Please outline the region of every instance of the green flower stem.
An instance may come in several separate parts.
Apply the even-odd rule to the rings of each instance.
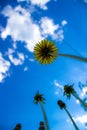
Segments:
[[[72,117],[66,108],[64,106],[64,109],[70,118],[76,130],[80,130],[79,129],[74,121]]]
[[[85,62],[87,62],[87,58],[84,58],[82,57],[69,54],[63,54],[59,53],[58,56],[63,56],[68,58],[72,58],[78,60]]]
[[[40,107],[41,107],[44,118],[45,128],[45,130],[50,130],[47,117],[42,103],[40,101],[39,104],[40,102]]]
[[[79,97],[76,93],[72,93],[73,96],[78,100],[79,100],[79,101],[84,107],[86,111],[87,109],[87,103],[86,103],[81,99]]]

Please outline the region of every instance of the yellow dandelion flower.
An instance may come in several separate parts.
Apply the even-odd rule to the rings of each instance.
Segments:
[[[57,58],[58,54],[58,50],[54,43],[50,41],[46,40],[42,40],[41,42],[37,43],[35,47],[34,48],[34,53],[35,59],[41,63],[42,64],[50,64],[51,63]]]

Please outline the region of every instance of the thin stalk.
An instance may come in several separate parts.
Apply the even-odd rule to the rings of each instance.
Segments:
[[[70,118],[76,130],[80,130],[79,129],[74,121],[72,117],[66,108],[64,108],[64,109]]]
[[[87,110],[87,103],[86,103],[81,99],[79,97],[77,94],[78,93],[72,93],[73,96],[78,100],[79,100],[79,102],[83,105],[86,110]]]
[[[63,54],[59,53],[58,56],[63,56],[68,58],[72,58],[78,60],[85,62],[87,62],[87,58],[84,58],[82,57],[69,54]]]
[[[44,108],[42,103],[40,101],[39,104],[40,102],[40,107],[41,107],[44,119],[45,127],[46,130],[50,130],[48,121]]]

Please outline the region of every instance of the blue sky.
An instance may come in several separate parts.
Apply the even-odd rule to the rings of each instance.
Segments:
[[[63,129],[75,130],[68,116],[65,111],[60,109],[57,105],[57,100],[62,99],[66,104],[67,108],[71,114],[74,119],[80,130],[86,130],[87,128],[85,124],[87,123],[87,114],[75,98],[73,97],[69,100],[63,96],[63,86],[66,84],[70,84],[74,83],[74,87],[80,97],[83,99],[87,97],[86,93],[87,91],[86,83],[87,81],[87,63],[85,63],[67,58],[59,57],[52,64],[48,65],[41,65],[34,59],[33,50],[35,44],[45,38],[54,41],[58,48],[59,52],[64,53],[72,54],[84,57],[87,57],[87,0],[10,0],[0,0],[0,130],[12,130],[18,122],[22,124],[22,130],[38,130],[39,122],[43,120],[42,112],[39,105],[37,106],[33,104],[33,98],[38,89],[43,94],[46,99],[46,103],[44,107],[46,111],[50,126],[50,130],[65,130]],[[80,89],[78,83],[80,82],[86,86]]]

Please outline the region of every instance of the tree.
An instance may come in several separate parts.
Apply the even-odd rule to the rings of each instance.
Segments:
[[[71,115],[68,110],[67,111],[66,105],[63,101],[59,100],[58,99],[57,103],[60,108],[65,110],[72,122],[76,130],[80,130],[79,129],[73,119]]]
[[[41,95],[38,91],[34,97],[34,103],[37,104],[39,103],[43,114],[44,119],[45,127],[46,130],[50,130],[47,117],[45,111],[44,106],[43,108],[43,104],[45,104],[45,98],[44,98],[42,93]]]
[[[79,99],[79,101],[86,111],[87,109],[87,103],[81,99],[80,98],[76,92],[73,87],[73,85],[65,85],[64,88],[64,95],[66,95],[69,99],[71,97],[71,93],[78,101]]]
[[[22,126],[19,122],[17,125],[16,123],[16,128],[15,126],[14,130],[21,130]]]
[[[44,39],[45,40],[42,40],[38,43],[35,45],[34,50],[34,55],[35,59],[41,63],[42,64],[49,64],[53,62],[58,56],[62,56],[70,58],[72,58],[85,62],[87,62],[87,58],[84,58],[82,57],[69,54],[64,54],[58,53],[58,49],[54,43],[54,42]]]

